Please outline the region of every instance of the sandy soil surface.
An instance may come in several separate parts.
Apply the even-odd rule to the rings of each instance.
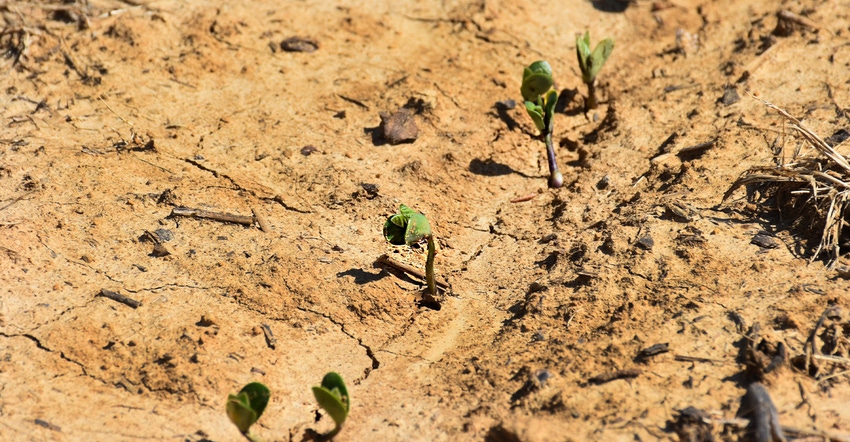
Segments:
[[[241,440],[223,410],[226,397],[250,381],[262,381],[273,391],[269,407],[252,431],[267,441],[301,440],[334,427],[309,391],[330,370],[345,377],[352,400],[351,415],[336,440],[437,441],[738,440],[746,437],[746,389],[764,385],[788,438],[850,440],[848,279],[843,257],[832,267],[804,229],[749,188],[722,196],[747,168],[772,164],[776,146],[810,148],[749,91],[784,108],[817,134],[840,141],[850,122],[850,10],[846,1],[616,0],[554,2],[509,0],[457,1],[137,1],[0,2],[3,20],[0,124],[0,441]],[[428,216],[438,239],[437,274],[452,286],[437,305],[421,302],[422,281],[377,261],[384,253],[422,269],[425,250],[387,245],[380,228],[402,202]],[[522,68],[537,59],[549,60],[562,98],[555,119],[556,151],[567,185],[548,190],[545,151],[519,95]],[[617,44],[599,79],[600,108],[587,113],[575,52],[575,35],[590,30],[593,42],[610,35]],[[380,114],[410,108],[419,131],[416,141],[392,145],[383,134]],[[180,207],[238,215],[234,222],[172,215]],[[102,296],[113,291],[137,303]]]

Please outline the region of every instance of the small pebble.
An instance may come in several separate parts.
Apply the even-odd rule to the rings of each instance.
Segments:
[[[281,49],[287,52],[304,52],[308,53],[316,51],[319,47],[319,43],[315,40],[301,37],[291,37],[281,41]]]

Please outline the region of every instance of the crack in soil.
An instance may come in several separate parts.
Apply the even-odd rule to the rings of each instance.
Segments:
[[[284,202],[282,196],[278,195],[272,198],[260,198],[261,200],[274,202],[280,205],[286,210],[304,214],[310,214],[314,212],[311,210],[307,210],[296,208],[298,207],[291,206]]]
[[[277,203],[286,210],[304,214],[309,214],[314,211],[301,209],[291,206],[283,201],[283,197],[279,195],[272,197],[261,197],[257,195],[255,191],[246,188],[241,185],[234,179],[228,175],[206,166],[195,160],[187,158],[181,159],[203,171],[211,173],[215,178],[223,178],[230,182],[234,186],[233,190],[244,192],[262,201]]]
[[[146,288],[132,289],[122,286],[124,290],[130,293],[136,293],[152,291],[161,290],[169,288],[194,289],[199,290],[209,290],[216,289],[225,290],[229,287],[223,286],[210,286],[206,287],[202,286],[193,286],[184,284],[174,283],[170,283],[164,285],[153,287]]]
[[[18,337],[22,337],[34,342],[37,348],[51,354],[58,354],[61,359],[78,366],[81,370],[83,375],[100,383],[122,389],[132,394],[134,393],[125,385],[125,382],[135,386],[137,384],[125,379],[113,382],[111,382],[90,374],[84,364],[68,357],[62,351],[54,350],[45,346],[40,339],[28,333],[16,334],[9,334],[0,332],[0,337],[11,338]],[[151,393],[162,392],[177,393],[171,391],[167,388],[161,389],[152,388],[146,384],[144,380],[140,383]],[[197,397],[197,393],[193,391],[189,392],[193,394]]]
[[[83,262],[78,261],[62,257],[64,259],[68,262],[74,264],[87,268],[92,271],[105,277],[110,281],[114,283],[119,284],[123,286],[124,282],[115,278],[110,275],[105,271],[98,269]]]
[[[336,320],[328,314],[316,311],[308,308],[300,307],[295,307],[300,311],[317,315],[326,319],[338,327],[343,334],[354,340],[356,340],[359,346],[365,349],[366,354],[370,359],[372,363],[371,366],[364,369],[364,377],[355,379],[352,383],[354,385],[358,385],[368,377],[372,370],[377,370],[380,366],[380,361],[378,360],[370,346],[363,343],[363,339],[355,336],[346,330],[345,324]]]
[[[252,192],[244,188],[240,185],[232,178],[225,174],[219,172],[202,164],[198,161],[188,158],[183,158],[183,162],[184,161],[194,166],[203,171],[211,173],[214,177],[219,178],[223,178],[230,182],[235,188],[234,190],[243,191],[247,192],[253,196],[257,196]]]
[[[61,351],[52,350],[41,343],[40,339],[30,334],[25,333],[21,334],[7,334],[0,331],[0,337],[10,338],[17,337],[22,337],[30,340],[35,343],[36,347],[41,350],[51,353],[58,353],[61,359],[74,364],[80,367],[84,375],[108,385],[109,383],[88,373],[85,366],[83,364],[68,357]]]
[[[34,331],[53,323],[59,320],[66,314],[71,311],[82,308],[88,307],[94,300],[94,298],[87,300],[84,304],[80,305],[69,306],[57,315],[50,319],[42,323],[36,325],[32,327],[29,331]],[[25,336],[21,333],[10,335],[6,335],[0,332],[0,336]],[[22,330],[19,327],[18,330]]]

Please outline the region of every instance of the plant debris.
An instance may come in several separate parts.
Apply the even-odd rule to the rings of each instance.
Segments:
[[[723,199],[728,199],[736,189],[746,185],[748,189],[748,199],[763,206],[775,204],[785,219],[790,219],[792,228],[813,240],[818,239],[818,244],[810,256],[812,261],[823,253],[828,256],[828,268],[833,269],[838,261],[844,225],[850,209],[850,163],[828,143],[806,127],[797,119],[778,107],[754,96],[789,121],[792,128],[814,148],[814,154],[798,149],[787,159],[782,147],[775,152],[775,164],[771,166],[755,166],[743,173],[726,192]]]
[[[141,304],[141,302],[120,294],[106,289],[102,289],[96,296],[102,296],[117,302],[122,303],[134,309],[138,308]]]

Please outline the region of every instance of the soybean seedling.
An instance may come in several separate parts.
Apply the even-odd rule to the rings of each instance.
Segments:
[[[558,97],[557,91],[552,89],[554,84],[551,67],[548,62],[541,60],[533,63],[524,69],[521,90],[522,95],[525,101],[526,110],[543,137],[547,148],[547,156],[550,173],[548,184],[550,188],[560,188],[563,184],[563,176],[557,166],[552,138],[555,107]]]
[[[578,61],[582,76],[582,81],[588,86],[588,97],[585,103],[585,111],[596,108],[598,104],[595,91],[596,82],[596,78],[600,70],[611,54],[613,50],[614,44],[613,40],[607,38],[600,42],[591,53],[590,46],[590,37],[588,31],[583,36],[579,35],[576,42],[576,48]]]
[[[420,213],[416,212],[402,203],[399,208],[399,213],[390,216],[385,223],[383,229],[383,233],[388,242],[394,245],[411,245],[415,244],[424,238],[427,240],[428,252],[426,262],[426,281],[428,289],[432,297],[436,298],[437,293],[436,288],[434,270],[434,260],[436,252],[435,241],[432,232],[430,224],[426,217]]]
[[[337,435],[340,431],[347,417],[350,407],[350,398],[343,380],[340,375],[334,372],[329,372],[323,378],[320,386],[315,386],[311,388],[318,403],[331,417],[335,423],[335,428],[329,433],[323,437],[329,439]]]
[[[244,386],[237,395],[229,395],[226,406],[226,411],[229,418],[246,438],[253,442],[261,442],[261,439],[249,433],[249,429],[260,417],[264,411],[270,398],[270,391],[264,384],[257,382],[253,382]]]

